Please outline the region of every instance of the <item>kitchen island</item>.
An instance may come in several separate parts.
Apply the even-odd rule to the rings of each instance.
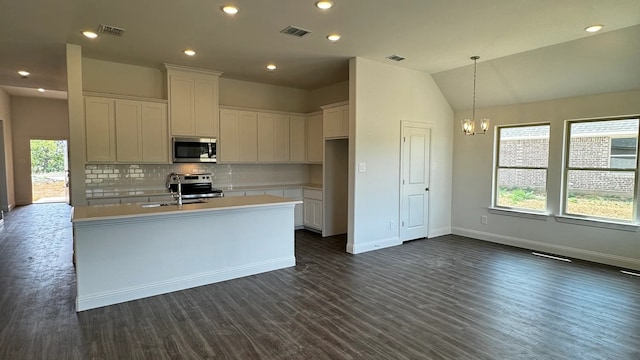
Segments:
[[[80,311],[270,271],[295,265],[294,242],[294,206],[301,202],[280,197],[266,195],[261,196],[218,198],[201,203],[185,204],[180,206],[171,204],[132,204],[74,207],[72,215],[77,282],[76,311]]]

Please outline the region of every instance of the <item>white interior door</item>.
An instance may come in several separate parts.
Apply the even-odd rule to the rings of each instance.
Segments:
[[[404,241],[426,237],[428,233],[429,183],[430,130],[426,124],[402,122],[402,131],[401,192],[400,231],[400,239]]]

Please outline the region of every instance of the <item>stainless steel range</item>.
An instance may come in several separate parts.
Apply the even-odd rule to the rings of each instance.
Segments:
[[[211,173],[193,174],[182,174],[172,173],[168,175],[166,185],[170,192],[177,196],[181,191],[181,197],[184,199],[192,199],[215,198],[223,197],[225,193],[220,189],[214,188],[212,184],[212,177]]]

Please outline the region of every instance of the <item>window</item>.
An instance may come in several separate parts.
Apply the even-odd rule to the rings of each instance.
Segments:
[[[585,121],[568,121],[567,126],[567,154],[564,169],[564,199],[563,214],[600,219],[610,219],[618,221],[634,221],[637,201],[637,166],[639,119],[620,119]]]
[[[615,168],[634,168],[636,161],[637,137],[626,137],[624,138],[611,138],[610,167]]]
[[[547,188],[547,172],[549,152],[549,140],[550,124],[545,124],[536,125],[499,127],[497,129],[498,143],[497,156],[494,177],[494,206],[505,208],[542,212],[546,210]]]

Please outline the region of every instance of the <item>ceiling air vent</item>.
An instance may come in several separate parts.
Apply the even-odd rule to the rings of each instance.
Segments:
[[[385,58],[391,60],[398,62],[405,60],[405,57],[404,57],[397,55],[393,54],[395,55],[391,55]]]
[[[101,24],[98,29],[99,34],[100,33],[107,34],[115,36],[122,36],[125,30],[125,29],[120,28],[113,26],[102,24]]]
[[[311,33],[311,31],[296,27],[290,25],[280,31],[281,33],[298,37],[302,37],[310,33]]]

